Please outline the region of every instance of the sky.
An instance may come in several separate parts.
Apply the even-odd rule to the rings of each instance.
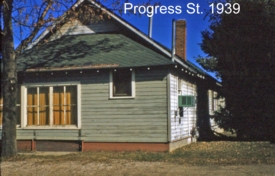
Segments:
[[[199,43],[203,42],[202,41],[201,32],[209,27],[209,22],[207,18],[204,20],[207,11],[211,10],[211,7],[209,7],[209,1],[211,4],[211,1],[203,0],[168,0],[170,1],[164,0],[158,0],[152,2],[158,2],[162,5],[167,6],[165,7],[172,6],[181,6],[181,14],[175,14],[177,13],[171,14],[167,13],[162,15],[158,10],[158,13],[153,15],[153,27],[152,38],[166,47],[171,49],[172,44],[172,21],[173,19],[177,20],[181,19],[185,19],[187,23],[187,51],[186,55],[188,60],[197,65],[195,59],[199,55],[204,56],[208,56],[201,49]],[[124,11],[121,17],[133,25],[146,34],[148,34],[148,30],[149,18],[146,14],[142,15],[141,17],[137,15],[124,15]],[[138,0],[133,0],[129,1],[133,4],[133,6],[143,2],[144,1]],[[199,4],[199,12],[196,10]],[[188,3],[190,8],[187,7]]]

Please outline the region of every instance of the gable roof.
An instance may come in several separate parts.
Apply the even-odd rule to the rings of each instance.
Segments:
[[[94,6],[100,9],[110,16],[113,19],[129,31],[144,41],[141,43],[146,43],[145,47],[144,45],[144,49],[146,48],[146,52],[150,52],[148,51],[153,48],[154,51],[149,51],[152,52],[158,52],[153,54],[158,56],[157,57],[161,58],[161,63],[157,64],[156,61],[160,61],[158,58],[155,60],[154,57],[149,58],[147,57],[143,57],[144,55],[140,58],[139,59],[135,58],[133,58],[137,61],[129,62],[129,60],[128,59],[126,64],[121,63],[127,60],[125,60],[121,59],[121,62],[117,64],[121,67],[132,66],[129,63],[134,64],[133,66],[150,66],[157,65],[177,64],[181,66],[190,72],[195,73],[199,77],[203,78],[202,77],[206,76],[214,80],[216,80],[214,78],[198,67],[189,61],[185,61],[176,55],[172,55],[170,49],[169,49],[165,47],[161,44],[150,38],[145,34],[135,27],[117,15],[112,12],[101,4],[93,0],[85,0],[89,2]],[[55,28],[54,24],[53,27],[44,31],[37,39],[29,48],[31,48],[44,39],[44,37],[48,35],[53,28]],[[80,0],[72,7],[76,7],[78,6],[82,3],[86,1],[84,0]],[[107,67],[111,67],[110,63],[104,66]],[[82,66],[83,68],[86,64],[86,61]],[[143,59],[146,59],[146,62],[143,63]],[[62,64],[57,65],[55,66],[62,66]],[[130,56],[131,60],[133,55]],[[135,62],[138,62],[139,64],[135,63]],[[18,68],[24,68],[22,67],[18,66],[20,67]],[[150,49],[147,48],[149,46]],[[164,58],[166,58],[166,62],[165,60]],[[89,67],[92,68],[92,66]],[[129,33],[128,36],[129,38]]]
[[[22,71],[26,69],[44,70],[63,69],[80,69],[100,67],[100,68],[115,67],[130,67],[153,66],[169,65],[174,64],[173,62],[162,55],[157,53],[121,34],[89,34],[87,35],[72,35],[64,36],[58,39],[33,48],[33,49],[25,51],[18,59],[18,71]]]
[[[114,13],[106,7],[98,2],[97,2],[94,0],[78,0],[76,4],[74,4],[72,8],[75,8],[81,5],[81,3],[88,2],[95,7],[96,7],[103,11],[113,19],[143,39],[151,45],[159,50],[165,54],[166,56],[171,57],[171,53],[167,48],[150,38],[138,29]],[[41,41],[48,34],[56,27],[54,23],[52,27],[45,30],[28,48],[29,49],[31,48]]]

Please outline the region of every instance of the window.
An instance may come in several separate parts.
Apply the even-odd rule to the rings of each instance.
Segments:
[[[2,126],[3,112],[3,98],[1,95],[0,102],[0,125]]]
[[[27,125],[49,125],[49,88],[45,87],[37,87],[33,88],[27,88]]]
[[[17,126],[20,126],[21,120],[21,106],[20,108],[21,94],[20,89],[19,87],[17,91],[16,106],[16,114]],[[3,114],[3,97],[1,94],[0,101],[0,127],[2,126]]]
[[[50,85],[36,86],[29,84],[31,85],[24,85],[25,91],[26,96],[25,97],[26,106],[25,107],[26,113],[24,120],[24,127],[37,126],[44,126],[44,127],[48,126],[52,127],[61,126],[75,126],[80,127],[80,85],[74,85],[72,84],[68,85],[64,85],[60,84],[52,86]]]
[[[119,69],[112,71],[110,74],[110,98],[131,98],[135,97],[135,74],[133,70],[129,69]]]
[[[212,90],[208,90],[209,102],[209,113],[210,115],[214,115],[214,112],[218,110],[218,105],[217,92],[216,92]]]
[[[76,94],[76,86],[65,86],[61,87],[54,87],[53,90],[53,124],[56,125],[63,125],[67,124],[72,125],[72,124],[76,125],[77,111],[76,107],[77,109]]]

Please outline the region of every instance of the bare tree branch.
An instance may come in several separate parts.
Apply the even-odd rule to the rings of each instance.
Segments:
[[[46,7],[43,11],[41,15],[38,19],[36,24],[37,24],[34,28],[30,35],[20,43],[21,44],[17,47],[16,51],[17,53],[21,53],[24,49],[26,49],[28,45],[35,37],[40,30],[41,26],[43,26],[44,25],[46,21],[44,19],[51,7],[53,3],[53,1],[51,0],[46,1],[44,2],[47,3]]]

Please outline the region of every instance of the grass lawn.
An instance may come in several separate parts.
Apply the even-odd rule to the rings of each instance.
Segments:
[[[131,152],[81,152],[67,155],[57,156],[48,156],[26,155],[22,154],[12,158],[6,159],[2,159],[2,161],[26,161],[34,159],[39,159],[40,164],[51,163],[57,163],[67,161],[76,161],[84,164],[92,162],[110,162],[115,160],[138,161],[161,162],[178,163],[176,164],[189,165],[199,166],[208,165],[237,165],[260,164],[275,164],[275,144],[271,144],[268,142],[227,142],[199,142],[191,144],[176,150],[170,153],[166,152],[143,152],[141,151]]]

